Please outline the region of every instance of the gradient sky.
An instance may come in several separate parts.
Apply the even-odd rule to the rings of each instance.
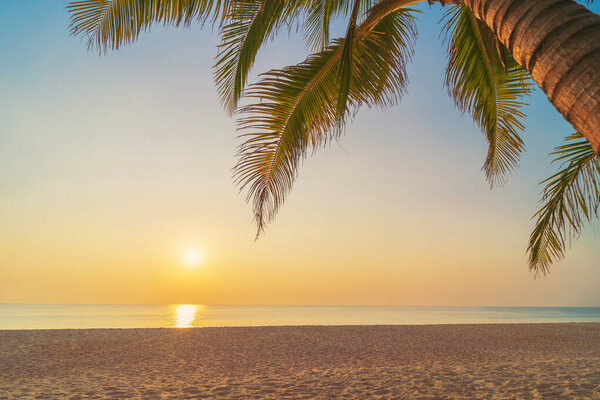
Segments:
[[[256,243],[250,209],[230,179],[237,143],[234,121],[221,110],[212,78],[217,36],[212,28],[155,28],[135,43],[102,57],[86,50],[84,41],[68,35],[67,1],[34,1],[2,0],[0,8],[0,303],[137,303],[439,305],[600,305],[600,249],[597,222],[584,231],[562,262],[553,265],[551,276],[535,279],[528,271],[525,251],[540,193],[538,182],[556,171],[547,155],[572,129],[537,89],[530,100],[525,138],[527,149],[520,168],[507,185],[491,192],[480,169],[486,153],[486,140],[470,119],[455,110],[442,85],[445,52],[439,39],[441,10],[420,5],[419,39],[410,72],[410,92],[398,106],[385,110],[362,110],[341,140],[309,158],[277,220]],[[307,53],[299,35],[283,33],[260,53],[254,73],[300,61]],[[183,250],[198,247],[206,257],[200,266],[188,269],[180,260]]]

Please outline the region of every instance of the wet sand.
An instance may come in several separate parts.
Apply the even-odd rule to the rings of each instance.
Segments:
[[[514,399],[600,399],[600,324],[519,324],[483,325],[370,326],[325,327],[321,326],[162,329],[111,329],[0,331],[0,399],[122,399],[127,398],[160,399],[466,399],[482,398]]]

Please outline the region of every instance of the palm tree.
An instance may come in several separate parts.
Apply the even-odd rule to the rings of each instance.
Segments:
[[[215,78],[222,103],[229,114],[239,114],[239,126],[244,142],[240,145],[235,173],[237,184],[248,192],[247,200],[252,202],[259,235],[274,217],[290,190],[301,162],[309,152],[338,137],[349,120],[363,105],[384,107],[394,103],[406,92],[406,66],[412,55],[416,35],[415,12],[410,6],[425,0],[78,0],[69,5],[72,18],[71,33],[86,35],[89,46],[102,52],[132,41],[155,23],[190,25],[194,20],[219,24],[222,39],[217,57]],[[525,97],[531,92],[532,80],[547,94],[552,104],[574,127],[578,134],[568,138],[569,144],[559,147],[553,155],[566,166],[546,181],[536,226],[530,238],[530,270],[546,273],[552,261],[562,258],[569,240],[580,233],[583,223],[598,215],[600,178],[598,162],[600,145],[600,17],[572,0],[426,0],[450,6],[443,20],[448,56],[445,81],[450,95],[460,111],[469,113],[488,139],[489,149],[483,169],[491,186],[502,184],[515,168],[524,147],[522,139]],[[248,85],[247,79],[258,51],[269,37],[301,20],[304,35],[313,52],[302,63],[263,73],[257,82]],[[328,36],[331,18],[343,15],[348,21],[345,37],[333,39]],[[238,106],[243,96],[246,105]]]
[[[592,145],[597,153],[600,148],[600,39],[600,16],[593,13],[571,0],[563,0],[559,1],[545,0],[510,1],[506,0],[465,0],[465,4],[479,20],[483,21],[512,55],[516,61],[530,73],[533,79],[547,95],[553,105]]]

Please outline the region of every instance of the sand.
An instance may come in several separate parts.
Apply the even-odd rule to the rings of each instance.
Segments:
[[[321,326],[166,329],[115,329],[0,331],[0,399],[106,399],[136,398],[151,399],[439,399],[509,398],[528,399],[586,398],[600,399],[600,324],[510,324],[500,325],[368,326],[328,327]]]

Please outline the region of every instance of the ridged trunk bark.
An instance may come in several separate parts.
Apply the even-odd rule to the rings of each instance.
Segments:
[[[481,20],[492,29],[518,62],[531,73],[533,79],[548,96],[549,100],[564,117],[568,121],[589,141],[597,152],[600,150],[600,16],[571,0],[464,0],[464,4]]]

